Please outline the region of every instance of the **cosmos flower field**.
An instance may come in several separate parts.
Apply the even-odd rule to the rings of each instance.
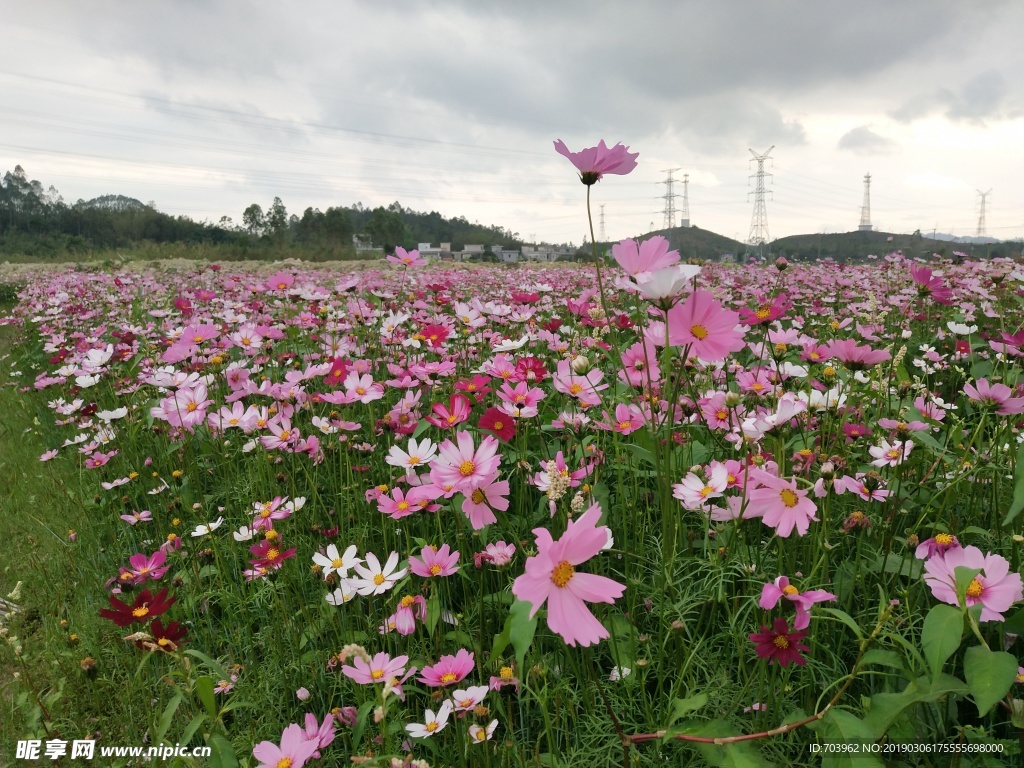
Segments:
[[[44,466],[69,465],[81,483],[80,503],[68,511],[70,556],[92,565],[88,614],[54,617],[85,638],[75,649],[143,705],[130,727],[138,742],[213,746],[205,765],[289,767],[357,763],[376,766],[939,765],[951,755],[810,753],[827,744],[959,744],[958,765],[1012,765],[1024,725],[1022,565],[1022,270],[1010,261],[913,262],[894,252],[860,265],[762,263],[688,265],[656,238],[619,243],[597,276],[593,265],[468,267],[422,263],[415,251],[360,271],[210,265],[183,273],[123,270],[50,272],[26,285],[5,324],[17,326],[21,342],[4,364],[27,408],[39,408]],[[4,654],[26,655],[14,628]],[[65,738],[81,738],[86,726],[64,723]]]

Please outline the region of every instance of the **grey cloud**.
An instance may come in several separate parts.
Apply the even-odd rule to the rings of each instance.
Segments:
[[[927,93],[918,93],[890,112],[890,116],[902,122],[910,122],[939,112],[951,120],[979,123],[994,119],[1002,119],[1019,115],[1024,104],[1024,96],[1018,91],[1014,92],[1003,73],[996,70],[986,70],[972,77],[958,87],[941,86]]]
[[[897,146],[895,142],[875,132],[868,125],[861,125],[850,130],[840,138],[837,147],[841,149],[863,154],[875,154],[892,152]]]

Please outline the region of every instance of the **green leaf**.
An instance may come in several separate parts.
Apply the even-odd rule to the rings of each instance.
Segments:
[[[195,691],[200,700],[210,717],[216,719],[217,715],[217,707],[214,692],[215,682],[210,676],[203,676],[196,679],[195,684]]]
[[[527,652],[533,640],[538,622],[537,615],[532,619],[528,618],[533,606],[528,602],[516,600],[511,607],[508,620],[510,624],[509,637],[516,652],[516,660],[518,668],[522,670]]]
[[[357,748],[361,738],[368,724],[372,712],[375,705],[375,700],[371,699],[362,704],[359,708],[357,714],[357,720],[352,739],[352,744]]]
[[[963,632],[963,615],[961,609],[945,604],[938,604],[933,607],[926,616],[922,629],[921,644],[934,680],[938,678],[944,664],[960,645]]]
[[[1012,501],[1003,522],[1004,526],[1009,525],[1018,515],[1024,507],[1024,442],[1017,449],[1014,473],[1014,488]]]
[[[207,745],[211,751],[207,765],[211,768],[237,768],[238,761],[231,743],[224,735],[219,733],[211,733],[207,739]]]
[[[964,671],[969,690],[978,708],[980,716],[984,716],[1005,696],[1015,681],[1018,665],[1016,658],[1007,652],[991,650],[982,646],[974,646],[966,650],[964,662]]]
[[[873,649],[866,652],[861,660],[861,666],[885,666],[898,669],[904,669],[904,663],[902,657],[894,651],[879,649]]]
[[[742,741],[725,744],[701,743],[689,742],[689,745],[697,749],[707,764],[716,768],[770,768],[771,765],[751,741]],[[718,738],[740,735],[739,731],[725,720],[714,720],[709,722],[689,723],[678,732],[705,737]]]
[[[182,692],[178,691],[170,700],[164,710],[159,720],[156,733],[151,734],[153,743],[157,745],[162,744],[170,728],[175,713],[183,698]]]
[[[181,745],[188,745],[199,728],[206,719],[205,715],[199,714],[191,721],[177,741]]]
[[[435,592],[428,598],[426,608],[426,624],[428,631],[428,635],[432,636],[441,616],[441,608],[440,599]]]
[[[820,608],[821,612],[826,613],[833,616],[839,620],[852,630],[858,639],[864,640],[864,634],[862,629],[853,618],[843,611],[832,608]]]
[[[222,679],[230,680],[230,672],[219,663],[206,654],[197,650],[191,649],[184,652],[198,659],[204,663]]]
[[[873,695],[870,699],[870,707],[863,721],[871,734],[872,740],[878,741],[887,733],[894,723],[907,709],[922,703],[929,703],[947,698],[951,695],[961,695],[967,693],[967,686],[957,678],[941,673],[933,683],[926,677],[921,677],[909,683],[901,693],[881,693]]]
[[[956,566],[954,570],[955,576],[958,605],[962,607],[966,606],[966,593],[972,581],[980,574],[982,569],[974,569],[963,566]]]
[[[707,693],[702,692],[690,697],[684,699],[678,698],[674,699],[672,714],[668,722],[668,726],[674,724],[680,717],[703,708],[708,702],[709,698]]]
[[[870,730],[862,720],[851,713],[841,709],[831,709],[824,718],[821,733],[822,740],[828,742],[856,742],[871,743],[875,741]],[[822,768],[884,768],[882,761],[872,755],[844,753],[832,754],[822,753]],[[818,745],[814,744],[811,749]]]

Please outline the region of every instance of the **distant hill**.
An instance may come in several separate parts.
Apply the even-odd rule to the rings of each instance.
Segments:
[[[108,194],[85,201],[79,201],[72,207],[79,208],[89,208],[113,211],[141,211],[148,207],[140,201],[134,198],[118,194]]]
[[[772,254],[798,260],[811,260],[819,258],[831,258],[838,261],[860,261],[871,255],[880,256],[899,250],[909,257],[929,257],[936,253],[952,256],[953,252],[963,253],[972,258],[1009,256],[1021,253],[1021,243],[1012,241],[1004,242],[987,239],[983,242],[947,242],[924,237],[919,232],[911,235],[871,231],[854,231],[843,233],[794,235],[772,241],[770,248]]]
[[[679,251],[681,257],[685,260],[719,260],[725,254],[736,256],[743,253],[746,249],[746,245],[731,238],[694,226],[656,230],[636,238],[643,239],[657,235],[665,237],[669,242],[671,248]]]

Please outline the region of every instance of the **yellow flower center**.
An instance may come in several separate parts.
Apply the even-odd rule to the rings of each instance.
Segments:
[[[789,641],[787,637],[779,635],[774,638],[773,643],[779,650],[785,650],[789,648]]]
[[[279,439],[282,441],[288,441],[290,437],[290,430],[283,430],[280,434]]]
[[[457,675],[452,672],[446,672],[441,676],[440,681],[443,684],[449,684],[457,680]]]
[[[280,554],[279,550],[275,548],[272,548],[267,551],[267,560],[276,560]]]
[[[171,644],[171,641],[167,638],[159,638],[156,643],[162,647],[165,647],[170,644]]]
[[[705,326],[701,324],[696,324],[690,327],[690,334],[699,340],[704,340],[709,334],[709,332]]]
[[[794,507],[798,503],[799,499],[795,492],[787,488],[781,492],[780,497],[784,505],[788,508]]]
[[[831,366],[826,366],[823,370],[823,374],[827,377],[831,377],[835,375],[835,369]]]
[[[514,672],[512,668],[508,666],[503,666],[500,670],[499,675],[502,680],[507,682],[512,680],[514,676]]]
[[[702,498],[707,498],[711,494],[715,492],[715,489],[711,486],[705,486],[701,489],[700,494]]]
[[[486,732],[483,728],[479,728],[473,735],[474,740],[478,742],[483,742],[486,738]]]
[[[397,503],[397,508],[401,511],[403,511],[407,510],[410,506],[409,502],[404,501]]]
[[[952,535],[945,533],[940,533],[934,537],[935,539],[935,543],[942,546],[948,546],[952,544],[953,540]]]
[[[426,730],[432,734],[438,727],[438,723],[435,721],[431,721],[425,725]]]
[[[976,578],[970,582],[966,591],[967,597],[977,598],[981,596],[984,590],[984,585]]]
[[[798,595],[799,591],[794,585],[788,585],[782,590],[785,595]]]
[[[373,580],[375,585],[380,586],[385,582],[385,577],[379,573],[374,575]]]
[[[551,579],[554,584],[560,588],[566,587],[573,577],[575,570],[573,566],[567,561],[562,561],[553,569]]]
[[[722,420],[726,420],[728,417],[728,411],[724,408],[716,411],[715,415],[717,419]]]
[[[331,561],[331,567],[334,569],[340,569],[343,564],[343,560],[340,558],[336,558]]]
[[[136,608],[132,611],[132,615],[136,618],[142,618],[149,614],[148,604],[144,604],[142,607]]]
[[[197,403],[191,402],[187,404],[186,410],[189,412],[194,412],[198,407]]]
[[[628,420],[618,422],[618,427],[623,430],[628,429],[632,426],[632,422]]]
[[[582,385],[578,383],[572,383],[569,388],[570,393],[574,395],[578,395],[583,389]]]
[[[770,307],[766,305],[761,305],[756,312],[756,317],[761,320],[767,319],[770,315]]]
[[[293,758],[289,757],[283,757],[276,763],[275,768],[291,768],[293,764]]]
[[[470,699],[466,699],[458,703],[459,707],[463,709],[469,709],[475,705],[475,701],[471,698]]]
[[[371,677],[375,680],[381,680],[384,676],[384,671],[379,669],[375,669],[371,671]]]
[[[421,459],[417,456],[409,456],[408,461],[407,460],[408,465],[413,466],[417,465],[421,463]]]
[[[473,461],[469,460],[464,460],[459,466],[459,472],[463,477],[467,477],[473,474],[475,470],[475,465]]]
[[[408,608],[415,603],[415,597],[407,595],[400,600],[399,606],[402,608]]]
[[[436,563],[430,566],[429,571],[433,576],[440,574],[443,569],[441,565]]]

